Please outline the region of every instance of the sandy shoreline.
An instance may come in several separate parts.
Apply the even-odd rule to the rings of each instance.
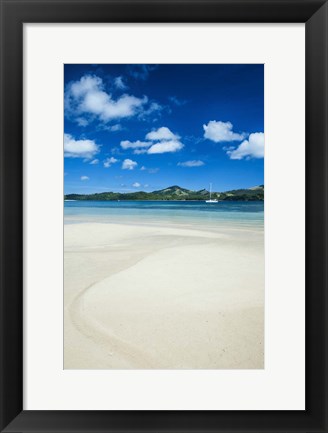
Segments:
[[[259,369],[264,367],[264,259],[263,230],[200,229],[180,226],[165,227],[119,224],[94,223],[65,224],[64,314],[64,367],[68,369],[203,368]]]

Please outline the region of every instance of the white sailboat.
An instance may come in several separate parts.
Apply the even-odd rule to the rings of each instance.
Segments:
[[[210,183],[210,199],[205,201],[207,203],[218,203],[218,200],[216,199],[211,199],[212,189],[212,183]]]

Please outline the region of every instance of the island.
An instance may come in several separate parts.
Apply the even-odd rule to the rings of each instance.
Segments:
[[[194,191],[175,185],[164,189],[151,192],[140,191],[124,193],[116,192],[105,192],[89,194],[66,194],[63,199],[67,200],[96,201],[101,201],[134,200],[139,201],[143,200],[148,201],[188,201],[207,200],[210,195],[209,191],[205,189]],[[246,189],[239,189],[222,192],[212,192],[212,198],[215,198],[220,201],[264,201],[264,185],[260,185]]]

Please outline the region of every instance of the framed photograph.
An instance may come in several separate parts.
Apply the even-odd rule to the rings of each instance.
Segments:
[[[328,10],[327,1],[192,1],[176,2],[146,1],[1,1],[1,343],[1,432],[187,431],[327,432],[327,272],[327,41]]]
[[[65,194],[64,217],[64,369],[264,369],[264,64],[96,64],[65,64],[64,69],[65,130],[64,141],[64,180]],[[233,130],[237,120],[241,125],[238,131]],[[243,132],[248,124],[252,132]],[[214,115],[224,113],[218,120]]]

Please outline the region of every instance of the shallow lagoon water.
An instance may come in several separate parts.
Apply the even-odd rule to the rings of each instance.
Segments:
[[[264,220],[264,202],[258,201],[251,202],[231,201],[221,202],[208,204],[204,201],[65,201],[64,206],[64,215],[66,224],[84,222],[98,222],[140,224],[177,224],[206,225],[215,226],[219,225],[246,226],[263,228]]]

